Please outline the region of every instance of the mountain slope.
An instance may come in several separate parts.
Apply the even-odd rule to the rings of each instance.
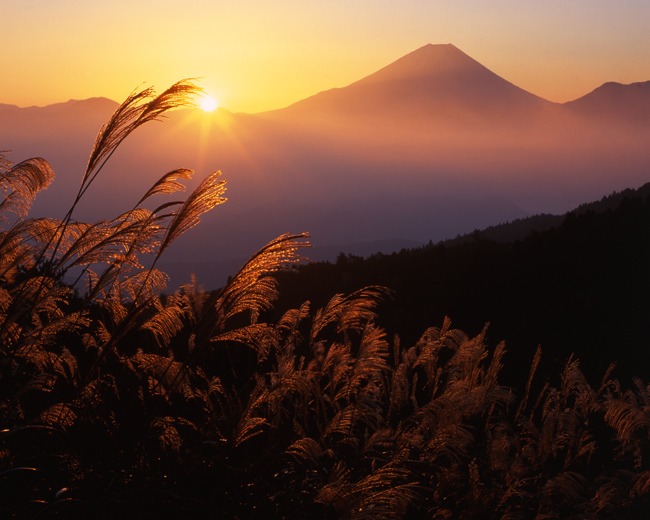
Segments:
[[[626,85],[614,82],[605,83],[588,94],[573,101],[563,104],[566,108],[575,113],[594,119],[605,119],[646,125],[650,124],[650,80]]]
[[[425,120],[467,120],[498,115],[527,113],[553,104],[518,87],[500,77],[452,45],[435,45],[429,44],[412,52],[374,73],[346,87],[328,90],[272,113],[275,117],[290,118],[323,118],[368,119],[386,118],[406,120],[411,124]]]

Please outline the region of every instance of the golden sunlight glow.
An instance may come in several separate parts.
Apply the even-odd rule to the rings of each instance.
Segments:
[[[215,110],[218,106],[218,105],[217,101],[213,98],[209,96],[206,96],[201,99],[200,104],[201,109],[205,111],[206,112],[211,112]]]

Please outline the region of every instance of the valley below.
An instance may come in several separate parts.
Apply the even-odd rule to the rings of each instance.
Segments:
[[[165,122],[141,129],[119,148],[74,217],[90,221],[129,209],[158,177],[172,168],[187,167],[197,171],[191,189],[206,174],[220,169],[228,184],[228,202],[204,217],[204,222],[168,250],[164,261],[172,276],[171,289],[187,282],[192,271],[201,272],[200,281],[208,288],[220,287],[236,265],[274,238],[286,232],[310,232],[314,258],[333,260],[338,252],[370,251],[371,244],[381,242],[382,252],[450,238],[488,226],[539,213],[559,214],[618,190],[638,187],[647,182],[650,162],[650,83],[627,85],[607,84],[568,104],[551,103],[514,86],[451,45],[427,45],[350,86],[323,92],[280,110],[255,114],[180,110],[171,112]],[[56,172],[56,182],[36,199],[34,216],[55,216],[64,213],[78,184],[96,133],[118,104],[105,99],[92,99],[42,107],[20,108],[0,104],[0,141],[14,163],[31,156],[47,157]]]

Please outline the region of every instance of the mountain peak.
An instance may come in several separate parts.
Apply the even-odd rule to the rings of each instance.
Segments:
[[[443,44],[433,44],[429,43],[417,49],[408,54],[414,55],[417,54],[426,54],[430,55],[434,54],[441,54],[445,53],[449,54],[466,55],[462,51],[452,44],[451,43]]]
[[[358,122],[369,118],[373,126],[378,119],[408,120],[413,124],[418,121],[430,127],[432,121],[449,120],[458,125],[462,121],[488,120],[498,111],[503,117],[507,113],[520,118],[528,110],[536,110],[541,106],[550,103],[508,82],[451,44],[427,44],[398,59],[374,73],[342,88],[328,90],[294,104],[283,110],[285,114],[311,121],[332,121],[338,118]]]
[[[467,57],[467,55],[451,43],[443,44],[433,44],[429,43],[419,48],[404,56],[405,57],[411,55],[416,55],[439,56],[444,55],[460,57],[461,56]]]
[[[462,73],[467,73],[471,71],[488,71],[485,67],[452,44],[428,44],[409,53],[371,75],[360,80],[355,84],[367,84],[380,81],[407,81],[420,78],[430,78]]]

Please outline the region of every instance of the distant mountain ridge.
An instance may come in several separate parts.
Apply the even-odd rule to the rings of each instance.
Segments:
[[[165,263],[186,266],[175,279],[186,283],[193,265],[199,265],[210,277],[203,282],[208,288],[222,284],[237,263],[285,232],[310,232],[317,247],[331,256],[333,245],[365,245],[434,243],[479,229],[541,213],[557,215],[612,191],[641,186],[650,180],[650,121],[642,115],[650,97],[646,83],[628,86],[608,84],[569,104],[551,103],[501,78],[451,44],[424,46],[348,86],[320,93],[282,109],[258,114],[180,110],[171,112],[165,123],[146,125],[121,145],[84,201],[77,207],[75,217],[85,221],[114,217],[113,212],[128,211],[162,174],[180,166],[197,170],[196,179],[187,184],[190,191],[206,173],[219,169],[228,183],[228,202],[203,217],[203,222],[166,252]],[[113,113],[117,104],[101,98],[25,108],[0,106],[0,150],[13,150],[8,159],[15,162],[38,155],[50,161],[57,175],[55,182],[36,199],[32,216],[62,216],[78,186],[97,132]]]
[[[369,93],[369,86],[381,92],[370,97],[377,99],[398,94],[407,99],[410,93],[416,101],[428,100],[433,103],[466,102],[473,100],[477,106],[487,103],[492,107],[532,106],[562,106],[577,110],[589,111],[597,105],[601,108],[603,103],[611,103],[610,110],[622,109],[626,111],[636,110],[637,104],[650,110],[650,81],[623,84],[615,82],[607,82],[579,98],[562,104],[549,101],[517,86],[496,74],[449,42],[448,44],[426,44],[376,71],[346,86],[323,91],[280,109],[258,113],[254,115],[276,115],[289,113],[307,108],[325,108],[332,109],[343,108],[350,103],[341,99],[344,91],[357,89],[359,96]],[[118,107],[116,102],[104,97],[94,97],[82,100],[74,99],[43,106],[19,107],[15,105],[0,103],[0,110],[62,110],[83,105],[95,108]],[[399,103],[398,99],[389,99],[394,103]]]
[[[98,109],[110,109],[114,110],[120,105],[115,101],[105,97],[90,97],[92,98],[80,99],[71,99],[65,102],[59,102],[42,106],[36,106],[20,107],[16,105],[0,103],[0,110],[17,110],[22,111],[26,110],[31,111],[46,111],[50,112],[55,111],[65,111],[74,108],[80,108],[97,110]]]
[[[564,106],[578,113],[595,118],[607,118],[624,119],[639,123],[646,124],[650,123],[650,81],[632,83],[627,85],[615,82],[607,82],[588,94],[578,99],[564,104]]]
[[[487,119],[517,117],[529,118],[548,113],[584,116],[594,119],[628,119],[636,123],[650,123],[650,81],[625,84],[608,82],[579,98],[562,104],[549,101],[517,86],[499,76],[450,43],[424,45],[376,71],[346,86],[323,91],[280,109],[253,114],[253,118],[288,121],[293,124],[314,125],[339,120],[348,124],[352,121],[403,120],[413,124],[423,121],[443,121],[447,124],[463,125],[481,118]],[[4,120],[12,114],[24,116],[28,113],[38,116],[48,117],[54,114],[82,116],[92,112],[104,114],[117,108],[117,102],[101,97],[82,100],[71,100],[44,106],[21,107],[0,103],[0,124],[9,124]]]
[[[15,105],[0,104],[0,137],[7,139],[6,134],[2,130],[13,132],[26,130],[38,134],[39,130],[47,130],[51,131],[57,129],[65,131],[69,128],[79,127],[100,129],[97,125],[106,121],[119,106],[116,102],[104,97],[94,97],[82,100],[73,100],[47,105],[43,107],[35,106],[21,108]]]

